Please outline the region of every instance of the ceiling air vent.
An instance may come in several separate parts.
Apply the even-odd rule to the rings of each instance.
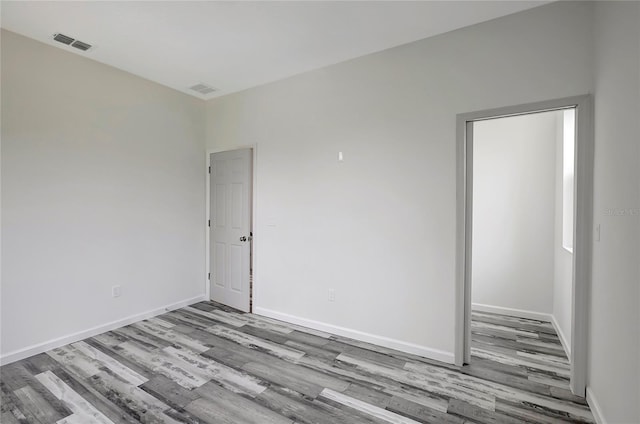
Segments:
[[[72,38],[60,33],[56,33],[58,34],[54,34],[53,39],[64,44],[69,45],[75,40]]]
[[[202,83],[190,87],[190,89],[195,91],[201,94],[206,95],[210,94],[216,91],[216,89]]]
[[[89,50],[92,46],[86,43],[79,41],[75,41],[71,46],[81,50],[84,51],[85,51]]]
[[[77,40],[73,38],[60,33],[56,33],[53,37],[54,40],[64,44],[69,45],[83,51],[87,51],[92,47],[90,44]]]

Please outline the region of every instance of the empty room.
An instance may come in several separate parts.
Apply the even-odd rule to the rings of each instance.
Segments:
[[[640,1],[0,1],[0,151],[1,155],[0,414],[1,423],[224,423],[228,424],[445,423],[640,423]]]

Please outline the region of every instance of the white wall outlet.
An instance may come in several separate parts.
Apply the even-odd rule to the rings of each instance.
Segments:
[[[115,297],[120,297],[122,293],[121,290],[121,286],[119,285],[117,285],[112,287],[112,297],[117,298]]]
[[[338,154],[338,160],[339,162],[343,162],[344,158],[343,156],[343,152],[341,151],[339,151]]]
[[[336,296],[335,289],[329,289],[328,292],[328,300],[331,302],[335,302]]]

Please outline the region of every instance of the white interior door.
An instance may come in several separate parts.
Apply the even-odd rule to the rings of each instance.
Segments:
[[[251,209],[252,189],[252,153],[251,148],[210,154],[210,161],[210,289],[211,300],[230,306],[245,312],[249,312],[250,304]]]

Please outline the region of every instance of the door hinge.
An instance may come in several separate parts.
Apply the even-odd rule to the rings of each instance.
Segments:
[[[208,280],[210,280],[210,273],[208,273]]]
[[[208,169],[208,173],[211,174],[211,166],[209,166]]]
[[[208,220],[208,227],[211,227],[211,220]]]

